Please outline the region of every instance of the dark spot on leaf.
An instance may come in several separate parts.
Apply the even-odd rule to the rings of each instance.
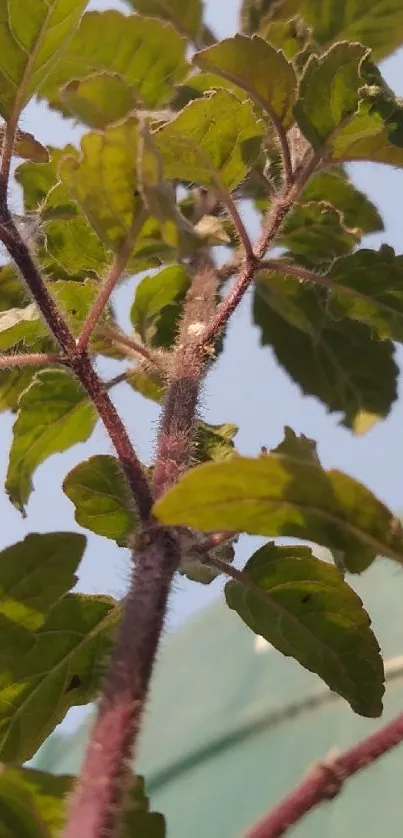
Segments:
[[[77,675],[73,675],[73,676],[65,691],[65,693],[67,693],[77,688],[81,685],[81,680]]]
[[[302,603],[306,603],[310,601],[312,597],[312,594],[310,593],[306,593],[302,598]]]

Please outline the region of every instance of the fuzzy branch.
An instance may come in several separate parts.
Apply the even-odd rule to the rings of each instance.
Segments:
[[[26,354],[0,355],[0,369],[8,369],[16,367],[39,366],[46,365],[61,364],[65,366],[67,363],[67,359],[55,354],[36,353]]]
[[[403,713],[379,731],[361,742],[339,757],[317,765],[297,788],[254,827],[248,833],[246,838],[278,838],[286,833],[290,828],[301,820],[308,812],[325,801],[332,799],[338,795],[346,781],[360,771],[366,768],[403,741]]]

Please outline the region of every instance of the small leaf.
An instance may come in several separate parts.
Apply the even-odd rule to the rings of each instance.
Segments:
[[[35,0],[35,15],[31,0],[19,0],[19,2],[3,6],[0,23],[0,114],[7,120],[13,115],[18,115],[32,97],[58,60],[61,53],[66,47],[79,23],[82,14],[87,4],[87,0]]]
[[[234,455],[235,449],[233,439],[236,435],[238,431],[238,427],[232,424],[212,425],[199,421],[197,425],[195,436],[195,448],[194,455],[198,463],[209,461],[223,461]]]
[[[378,644],[370,626],[370,620],[359,597],[347,584],[339,572],[332,566],[315,558],[308,547],[279,547],[269,543],[256,552],[245,566],[244,572],[253,584],[253,590],[235,581],[228,582],[225,589],[227,603],[257,635],[262,636],[286,656],[292,656],[306,668],[320,676],[330,688],[346,699],[356,713],[369,717],[379,717],[382,712],[382,698],[384,691],[384,672]]]
[[[56,834],[65,825],[67,796],[71,790],[75,778],[65,775],[56,775],[34,769],[22,768],[8,768],[2,771],[0,782],[5,778],[9,781],[18,785],[22,792],[32,796],[36,812],[43,820],[50,832],[46,831],[47,838]],[[9,838],[23,838],[23,833],[17,831],[12,833]]]
[[[357,228],[366,234],[382,231],[384,227],[382,219],[375,205],[368,199],[366,195],[357,189],[349,179],[341,167],[333,167],[317,174],[311,179],[303,193],[302,199],[303,203],[328,201],[342,215],[345,225],[350,228]]]
[[[35,634],[35,644],[29,652],[14,661],[14,665],[0,678],[0,757],[4,762],[21,763],[31,758],[42,743],[64,717],[70,706],[86,704],[93,698],[103,673],[105,656],[111,651],[113,632],[120,616],[120,607],[111,598],[68,593],[51,611],[45,623]],[[74,677],[77,687],[68,689]]]
[[[35,378],[30,386],[20,397],[18,416],[14,425],[12,442],[6,484],[6,488],[12,502],[18,508],[23,510],[33,489],[32,475],[38,466],[53,454],[61,452],[78,443],[86,441],[93,432],[98,417],[95,409],[77,381],[70,373],[57,369],[41,371]]]
[[[158,403],[161,404],[164,398],[166,390],[164,383],[160,380],[160,376],[156,372],[152,375],[151,371],[145,372],[140,366],[139,368],[133,369],[128,373],[127,382],[131,387],[145,398]]]
[[[296,99],[297,80],[293,66],[287,60],[282,52],[277,50],[260,37],[249,38],[238,34],[195,54],[193,60],[199,67],[217,74],[240,87],[277,121],[277,120],[287,129],[294,121],[292,109]]]
[[[237,456],[221,462],[211,462],[198,466],[185,474],[176,485],[154,506],[154,513],[165,525],[184,526],[209,532],[221,531],[240,532],[271,537],[286,536],[308,540],[344,552],[346,569],[359,572],[370,564],[377,555],[384,555],[403,563],[403,530],[398,520],[373,494],[360,483],[338,471],[324,471],[318,463],[307,459],[273,452],[256,460]]]
[[[14,308],[0,312],[0,350],[4,351],[9,349],[21,342],[28,345],[33,345],[42,337],[47,334],[47,329],[39,314],[39,310],[34,302],[22,308]]]
[[[393,130],[396,124],[393,120],[387,120],[378,112],[373,110],[373,102],[367,95],[361,99],[357,112],[352,119],[337,132],[331,142],[331,160],[338,162],[368,161],[382,163],[403,168],[403,153],[402,142],[392,142]],[[399,121],[401,129],[402,119],[402,114],[400,114]]]
[[[116,540],[119,545],[126,545],[128,538],[139,528],[139,520],[128,495],[125,479],[118,461],[115,457],[104,455],[96,455],[72,469],[64,480],[63,489],[65,493],[75,506],[75,518],[78,524],[100,535]]]
[[[53,279],[60,279],[64,277],[74,280],[84,280],[88,277],[100,278],[105,274],[111,263],[112,257],[110,251],[106,249],[85,218],[77,215],[73,218],[65,220],[52,220],[47,222],[44,229],[45,237],[45,250],[39,253],[40,263],[44,265],[47,273]]]
[[[187,42],[168,24],[134,15],[126,16],[115,9],[102,12],[88,12],[83,16],[80,26],[53,72],[51,72],[41,86],[40,95],[50,101],[52,107],[64,109],[59,95],[61,88],[72,80],[84,79],[95,73],[111,73],[119,75],[132,90],[137,102],[152,108],[167,103],[174,92],[174,85],[181,81],[187,70],[185,54]]]
[[[361,237],[361,231],[356,228],[351,229],[346,227],[342,215],[329,203],[324,201],[299,204],[286,219],[279,241],[296,255],[304,257],[311,262],[316,263],[330,262],[334,259],[350,252],[359,241]]]
[[[302,131],[314,148],[319,147],[325,143],[334,131],[338,130],[344,121],[354,114],[358,105],[358,90],[361,85],[360,76],[360,64],[367,51],[362,45],[343,42],[335,45],[319,58],[315,55],[311,56],[305,68],[300,84],[298,101],[294,109],[295,116]]]
[[[58,175],[58,168],[61,160],[66,156],[77,155],[77,151],[71,144],[61,149],[49,146],[47,150],[50,155],[49,163],[41,164],[30,162],[22,164],[16,169],[15,176],[23,191],[25,213],[33,213],[39,210],[42,217],[52,216],[56,211],[65,218],[76,215],[78,211],[77,205],[66,188],[60,182]]]
[[[127,809],[124,815],[124,819],[122,834],[122,838],[133,838],[133,836],[140,838],[165,838],[166,834],[164,817],[160,814],[149,811],[149,800],[145,792],[144,780],[142,776],[137,775],[132,777],[132,785],[129,794]]]
[[[279,363],[306,395],[312,395],[321,400],[331,412],[341,412],[343,424],[358,433],[366,432],[377,421],[387,416],[397,396],[397,381],[398,369],[394,360],[394,347],[390,341],[379,342],[375,340],[371,329],[362,323],[332,317],[328,294],[322,289],[302,284],[294,278],[265,273],[259,275],[253,303],[254,322],[260,327],[262,345],[272,347]]]
[[[226,90],[219,90],[191,103],[171,122],[163,127],[154,134],[156,144],[163,157],[165,174],[167,178],[184,180],[217,190],[234,190],[244,179],[259,153],[261,141],[264,130],[263,124],[255,115],[252,104],[246,100],[242,102],[234,95]]]
[[[111,127],[104,133],[91,133],[84,136],[81,143],[81,159],[70,156],[63,159],[59,169],[62,181],[68,188],[80,206],[99,237],[108,247],[118,251],[126,239],[137,217],[140,223],[142,203],[137,187],[137,175],[138,121],[132,118],[121,124]]]
[[[48,150],[31,134],[18,129],[16,135],[13,151],[14,156],[29,160],[36,163],[41,164],[47,163],[49,159]],[[4,126],[0,126],[0,143],[2,143],[4,139],[4,135],[5,131]]]
[[[175,339],[178,319],[180,315],[183,301],[190,284],[190,279],[186,269],[179,264],[166,268],[153,276],[149,276],[142,280],[137,288],[130,315],[133,326],[145,343],[151,346],[160,347],[170,347]]]
[[[110,124],[123,119],[136,107],[137,102],[135,92],[119,74],[105,73],[98,73],[83,79],[70,81],[61,91],[61,101],[75,118],[92,128],[102,130]]]
[[[146,16],[154,16],[172,23],[178,31],[188,36],[192,39],[198,40],[202,30],[202,4],[201,0],[128,0],[129,4],[138,12]]]

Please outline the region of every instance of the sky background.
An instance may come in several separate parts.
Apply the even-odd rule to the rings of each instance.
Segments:
[[[233,317],[226,341],[225,351],[207,380],[202,398],[202,415],[206,421],[216,424],[231,422],[240,426],[235,445],[243,455],[257,455],[262,445],[272,448],[282,439],[284,424],[316,440],[323,466],[339,468],[366,484],[384,502],[397,512],[403,510],[403,400],[400,396],[387,420],[379,424],[364,437],[356,437],[340,426],[337,414],[329,415],[317,400],[302,396],[299,389],[277,365],[270,350],[259,346],[259,330],[252,325],[250,313],[251,299],[248,295]],[[88,443],[79,445],[62,455],[52,456],[34,475],[34,492],[29,503],[26,520],[13,508],[4,493],[0,493],[0,549],[20,540],[29,532],[81,530],[74,522],[74,507],[62,492],[61,483],[68,471],[78,463],[97,453],[115,453],[102,427],[100,423]],[[384,219],[385,232],[365,238],[365,246],[377,247],[383,242],[393,245],[397,253],[403,252],[403,171],[375,164],[358,164],[350,168],[354,181],[378,207]],[[105,593],[120,597],[127,588],[130,572],[130,552],[118,549],[113,542],[85,531],[88,541],[77,588],[88,593]],[[152,460],[159,415],[158,408],[123,385],[113,390],[113,398],[123,417],[140,458],[145,462]],[[78,141],[82,131],[34,102],[25,110],[21,127],[31,132],[43,143],[59,146]],[[179,578],[169,606],[168,630],[172,631],[191,615],[220,594],[222,583],[219,579],[208,588]],[[236,33],[240,2],[236,0],[206,0],[206,20],[221,38]],[[403,50],[381,65],[387,82],[399,96],[403,96]],[[14,416],[2,414],[0,418],[0,479],[4,482]],[[116,294],[116,305],[121,324],[129,329],[129,312],[134,290],[141,277],[136,277]],[[244,536],[238,545],[237,563],[242,565],[262,541]],[[111,0],[97,0],[88,4],[91,9],[117,8],[127,12],[128,5]],[[116,363],[102,359],[98,371],[108,378],[120,369]],[[82,708],[70,711],[65,727],[72,728],[82,716]],[[20,212],[22,204],[16,188],[12,194],[13,209]],[[250,231],[256,230],[253,216],[247,218]],[[402,367],[403,352],[400,348],[396,359]]]

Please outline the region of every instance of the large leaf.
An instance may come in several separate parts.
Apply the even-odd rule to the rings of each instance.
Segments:
[[[110,124],[126,117],[135,107],[137,103],[134,89],[117,73],[98,73],[79,80],[73,80],[62,89],[61,96],[63,104],[74,117],[92,128],[102,130]]]
[[[188,36],[196,41],[198,41],[202,33],[202,0],[128,0],[129,4],[138,12],[146,16],[155,16],[163,20],[171,22],[177,30]]]
[[[101,240],[114,250],[119,250],[126,239],[136,219],[141,217],[141,198],[137,189],[137,171],[138,124],[136,119],[132,118],[126,122],[110,128],[104,133],[91,133],[84,136],[81,144],[82,154],[80,159],[71,156],[64,158],[59,169],[62,180],[77,201]]]
[[[400,0],[347,0],[341,4],[336,0],[300,0],[249,0],[244,0],[244,4],[258,6],[260,1],[267,14],[266,20],[287,20],[296,15],[300,16],[307,25],[312,28],[314,40],[323,47],[340,40],[360,42],[371,48],[378,60],[392,53],[402,42],[403,9]]]
[[[112,539],[123,545],[127,544],[127,540],[139,527],[138,517],[127,493],[126,484],[119,462],[116,458],[108,455],[96,455],[74,467],[64,480],[63,487],[65,493],[76,507],[75,516],[77,523],[98,534]]]
[[[12,641],[14,638],[13,629],[23,629],[31,632],[38,629],[43,623],[49,610],[61,596],[69,591],[77,581],[76,572],[83,555],[87,539],[79,533],[58,532],[60,533],[28,534],[24,540],[7,548],[0,553],[0,621],[2,625],[0,644],[0,667],[4,667],[4,661],[11,653],[17,656],[23,652],[23,648],[14,648]],[[27,632],[18,631],[16,638],[23,637]]]
[[[61,452],[78,443],[86,441],[93,432],[98,417],[95,409],[78,382],[71,374],[62,370],[55,369],[42,371],[35,378],[33,382],[20,398],[18,416],[14,425],[6,483],[6,489],[14,505],[23,510],[33,489],[32,476],[37,467],[46,459],[53,454]]]
[[[34,6],[30,0],[19,0],[19,3],[2,3],[0,10],[0,113],[7,121],[12,115],[17,116],[39,87],[59,58],[75,31],[88,0],[35,0]]]
[[[359,597],[347,584],[340,573],[332,566],[315,558],[308,547],[279,547],[269,543],[256,552],[246,564],[244,573],[252,583],[251,587],[232,581],[228,582],[225,589],[227,603],[255,633],[262,636],[285,655],[293,657],[309,670],[319,675],[331,689],[345,698],[355,712],[363,716],[376,717],[381,716],[384,687],[384,671],[378,643],[370,627],[370,620]]]
[[[87,703],[92,699],[104,673],[105,658],[111,649],[113,632],[120,615],[120,607],[109,597],[67,594],[51,611],[47,620],[35,635],[35,645],[28,653],[17,658],[9,667],[8,672],[0,673],[0,757],[4,762],[21,763],[31,758],[41,744],[63,718],[69,707]]]
[[[164,524],[188,526],[203,531],[234,531],[266,536],[288,536],[312,541],[343,553],[346,567],[354,572],[364,569],[379,553],[403,563],[403,531],[399,522],[385,506],[362,484],[340,472],[323,470],[318,462],[286,453],[273,452],[258,459],[236,456],[222,462],[205,463],[189,471],[154,507],[154,513]]]
[[[286,59],[283,53],[277,50],[260,37],[249,38],[241,35],[237,35],[195,54],[193,61],[203,69],[214,72],[240,87],[277,121],[287,129],[294,120],[292,111],[296,96],[297,80],[293,66]]]
[[[335,45],[320,58],[313,54],[307,64],[300,83],[298,101],[294,109],[297,120],[302,131],[313,147],[321,147],[338,127],[356,112],[358,104],[358,90],[360,86],[360,65],[366,51],[362,45],[343,42]]]
[[[251,103],[247,100],[242,102],[228,90],[219,90],[191,103],[179,114],[177,118],[156,132],[155,139],[164,161],[164,169],[166,177],[195,183],[220,191],[233,190],[242,182],[258,155],[264,128],[262,123],[257,119]]]
[[[262,345],[271,346],[278,361],[306,395],[313,395],[321,400],[331,412],[342,412],[342,423],[357,433],[366,432],[377,421],[387,416],[397,396],[397,381],[398,369],[394,360],[394,347],[390,341],[379,342],[374,340],[373,331],[363,323],[354,322],[345,318],[337,319],[331,315],[327,291],[301,284],[297,279],[268,273],[260,274],[255,291],[253,307],[255,323],[260,327]]]
[[[6,768],[0,775],[1,780],[6,779],[19,787],[21,791],[32,797],[32,802],[37,813],[50,831],[45,833],[47,837],[58,834],[65,824],[67,796],[71,790],[75,778],[67,775],[56,775],[34,769],[22,768]],[[23,834],[16,830],[9,838],[23,838]]]
[[[190,278],[184,267],[180,265],[173,265],[154,275],[146,277],[137,287],[134,301],[130,313],[132,325],[146,344],[158,347],[170,347],[175,339],[177,325],[185,295],[190,285]]]
[[[187,69],[185,56],[186,40],[179,35],[171,25],[136,15],[126,16],[114,9],[103,12],[90,12],[84,15],[79,28],[56,68],[46,79],[40,89],[41,96],[48,99],[53,107],[62,108],[59,89],[73,80],[80,80],[96,73],[118,73],[132,89],[138,103],[153,108],[168,101],[174,92],[174,85],[182,79]]]

